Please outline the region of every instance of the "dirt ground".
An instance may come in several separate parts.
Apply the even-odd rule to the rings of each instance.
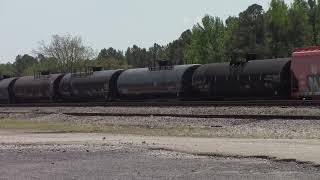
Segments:
[[[150,137],[126,135],[91,134],[79,134],[41,133],[33,131],[9,130],[0,130],[0,180],[15,179],[130,179],[229,179],[260,179],[264,180],[285,179],[320,179],[320,168],[315,163],[301,161],[316,159],[320,157],[317,151],[320,146],[320,142],[314,141],[289,141],[230,139],[188,138],[164,137]],[[314,156],[309,159],[293,159],[284,152],[286,148],[294,154],[308,154],[312,152]],[[281,151],[271,151],[270,147]],[[274,154],[266,155],[269,151]],[[295,146],[301,143],[301,147]]]
[[[170,179],[174,180],[211,179],[227,180],[231,179],[244,180],[252,179],[271,180],[277,179],[286,180],[300,180],[304,179],[313,180],[318,180],[320,176],[320,170],[317,168],[290,162],[275,162],[267,160],[251,158],[245,159],[222,157],[202,157],[172,152],[155,150],[156,151],[150,151],[138,149],[134,150],[129,150],[125,149],[107,150],[92,152],[82,151],[70,152],[43,150],[39,152],[35,150],[31,150],[19,152],[15,151],[0,151],[0,180],[14,179],[17,180],[23,179],[32,180],[40,179],[59,180],[83,180],[92,179],[129,180],[133,179],[146,180]]]
[[[180,137],[159,137],[145,136],[123,135],[75,133],[48,133],[35,131],[7,130],[0,130],[0,144],[3,144],[1,149],[5,149],[4,145],[17,144],[23,145],[56,144],[80,144],[111,145],[116,146],[129,145],[133,147],[143,147],[149,149],[163,149],[197,155],[212,155],[254,157],[263,157],[272,158],[276,160],[289,160],[308,163],[316,165],[320,165],[320,140],[266,139],[252,139],[218,138],[202,138]]]

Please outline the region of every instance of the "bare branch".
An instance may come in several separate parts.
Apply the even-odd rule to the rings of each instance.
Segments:
[[[42,54],[49,57],[53,57],[58,60],[59,65],[61,71],[64,72],[70,72],[73,70],[72,68],[79,66],[80,62],[92,58],[94,54],[92,49],[89,47],[83,45],[82,37],[78,36],[74,36],[68,35],[65,36],[53,35],[50,43],[48,44],[47,44],[43,41],[39,42],[39,46],[37,51],[33,51],[38,54]]]

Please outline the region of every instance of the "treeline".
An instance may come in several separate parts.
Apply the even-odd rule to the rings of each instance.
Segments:
[[[98,53],[95,54],[91,48],[84,46],[80,37],[64,36],[53,35],[51,43],[47,44],[42,42],[34,54],[39,54],[35,57],[28,55],[19,55],[13,64],[4,64],[0,65],[0,73],[12,75],[29,75],[41,70],[48,70],[52,72],[70,72],[90,66],[98,66],[108,69],[140,67],[152,66],[156,61],[164,59],[168,60],[172,64],[182,64],[193,63],[199,64],[228,61],[242,61],[246,54],[251,53],[257,54],[259,58],[274,58],[290,56],[293,48],[306,46],[319,45],[320,41],[320,5],[318,0],[294,0],[292,4],[288,5],[282,0],[271,0],[269,8],[265,11],[262,6],[255,4],[252,5],[235,17],[229,17],[224,21],[220,18],[207,15],[197,24],[190,30],[184,31],[178,39],[168,44],[163,46],[156,44],[152,47],[148,48],[142,48],[135,45],[129,48],[124,52],[113,48],[103,49]]]

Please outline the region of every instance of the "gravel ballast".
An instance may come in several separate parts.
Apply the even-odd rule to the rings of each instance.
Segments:
[[[6,108],[4,107],[0,107],[0,112],[13,112],[11,111],[20,112],[42,112],[65,113],[91,113],[121,113],[126,114],[131,113],[148,114],[152,113],[157,114],[182,114],[207,115],[211,114],[218,115],[223,115],[227,114],[232,115],[286,115],[298,115],[305,116],[303,115],[316,116],[320,116],[320,107],[280,107],[276,106],[272,107],[248,107],[238,106],[234,107],[230,106],[231,107],[10,107]]]
[[[127,117],[117,116],[101,117],[97,116],[93,117],[80,117],[64,115],[63,112],[69,112],[118,113],[128,114],[132,113],[183,114],[238,114],[242,115],[251,114],[257,115],[261,114],[286,115],[309,115],[316,116],[320,115],[319,108],[301,107],[293,108],[295,107],[165,107],[93,107],[82,108],[60,107],[52,107],[54,108],[44,107],[39,108],[33,107],[21,107],[17,108],[0,108],[0,112],[21,112],[19,113],[0,113],[0,117],[5,118],[24,119],[39,122],[61,122],[83,124],[108,125],[132,126],[149,129],[156,128],[173,128],[177,127],[190,128],[198,128],[203,131],[196,136],[214,137],[255,138],[269,138],[320,139],[320,120],[288,120],[274,119],[266,120],[244,119],[200,118],[157,117],[156,116],[138,117]],[[51,113],[47,115],[37,114],[42,112]]]

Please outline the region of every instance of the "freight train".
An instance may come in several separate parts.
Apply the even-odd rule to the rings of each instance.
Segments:
[[[166,99],[195,100],[211,100],[244,99],[320,99],[320,47],[296,48],[290,58],[267,59],[261,60],[251,60],[241,63],[217,63],[200,65],[196,64],[168,66],[166,63],[159,63],[159,66],[154,67],[133,69],[103,70],[94,68],[88,73],[76,73],[58,74],[42,73],[32,76],[7,78],[9,77],[2,77],[0,84],[0,103],[50,102],[103,101]]]

